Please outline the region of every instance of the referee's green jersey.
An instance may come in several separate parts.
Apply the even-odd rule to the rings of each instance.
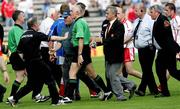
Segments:
[[[82,18],[81,18],[77,20],[74,25],[72,31],[72,37],[71,42],[72,42],[74,47],[78,46],[79,42],[78,43],[78,38],[83,38],[84,40],[84,45],[88,45],[90,41],[90,32],[89,27],[86,21]]]
[[[22,35],[24,31],[22,27],[19,25],[15,24],[11,29],[8,34],[8,47],[11,52],[12,53],[16,51],[18,45]]]

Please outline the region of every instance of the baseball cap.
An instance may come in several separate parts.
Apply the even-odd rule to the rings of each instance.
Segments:
[[[62,17],[66,18],[67,17],[70,15],[70,10],[65,10],[62,15]]]

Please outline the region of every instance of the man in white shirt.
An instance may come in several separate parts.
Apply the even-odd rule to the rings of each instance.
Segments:
[[[134,34],[133,32],[134,41],[133,39],[135,47],[138,49],[138,54],[139,60],[143,74],[142,75],[142,79],[137,91],[135,93],[140,96],[145,96],[146,88],[148,85],[151,94],[158,94],[158,92],[155,80],[153,74],[152,67],[155,55],[156,50],[154,45],[154,41],[152,35],[152,30],[154,21],[151,18],[147,13],[146,15],[146,7],[141,3],[140,3],[135,6],[135,12],[138,17],[135,21],[134,24]]]
[[[133,30],[132,23],[128,20],[125,18],[125,10],[122,9],[124,8],[118,7],[117,8],[117,16],[118,18],[123,24],[125,28],[124,41],[124,66],[128,74],[129,74],[141,79],[142,78],[142,74],[134,69],[133,68],[132,63],[133,65],[134,57],[135,57],[134,50],[135,50],[134,47],[132,39]]]

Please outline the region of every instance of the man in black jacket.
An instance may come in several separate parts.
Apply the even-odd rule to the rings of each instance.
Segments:
[[[123,62],[124,42],[124,27],[122,23],[117,19],[117,11],[116,7],[112,6],[109,6],[106,10],[106,19],[103,23],[101,35],[102,35],[102,42],[104,46],[104,49],[103,49],[105,57],[105,63],[106,77],[109,81],[110,79],[110,83],[112,90],[116,96],[118,101],[123,101],[127,99],[123,94],[123,89],[122,85],[125,85],[130,91],[129,99],[132,97],[136,88],[136,86],[133,82],[128,80],[121,75],[123,74],[119,74],[119,71]]]
[[[23,34],[21,39],[17,48],[16,56],[23,61],[24,61],[26,67],[27,75],[28,73],[27,77],[28,79],[26,85],[19,90],[15,95],[8,97],[9,103],[14,107],[16,102],[21,98],[28,94],[30,92],[35,88],[39,86],[40,85],[36,83],[43,83],[45,82],[48,86],[49,92],[52,99],[52,105],[59,105],[61,104],[55,83],[53,76],[52,76],[50,67],[46,64],[42,58],[42,55],[40,51],[40,45],[41,41],[58,40],[62,40],[67,38],[68,37],[63,37],[53,36],[49,37],[43,33],[39,32],[37,32],[39,28],[39,25],[36,17],[33,17],[28,20],[28,27],[29,29]]]
[[[162,14],[162,10],[160,6],[159,5],[155,5],[151,7],[150,8],[150,15],[153,20],[155,20],[155,22],[153,28],[153,35],[158,44],[161,48],[160,47],[157,54],[156,63],[156,70],[162,89],[162,90],[161,94],[154,96],[157,97],[166,97],[170,96],[170,93],[168,89],[166,74],[166,69],[168,69],[171,76],[180,81],[180,72],[176,67],[176,55],[179,55],[180,49],[180,48],[173,38],[171,27],[170,23],[167,17],[163,15]]]

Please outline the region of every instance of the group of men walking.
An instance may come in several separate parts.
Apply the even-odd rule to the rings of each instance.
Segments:
[[[100,100],[105,101],[111,98],[114,93],[118,101],[125,101],[128,99],[124,94],[124,88],[130,92],[128,98],[131,99],[135,93],[140,96],[145,96],[147,85],[151,93],[157,97],[168,97],[170,94],[167,83],[167,79],[166,75],[168,70],[170,75],[180,81],[180,72],[176,67],[176,61],[180,51],[179,42],[179,17],[176,17],[176,9],[173,3],[167,3],[165,6],[165,11],[166,17],[163,13],[162,7],[158,5],[151,6],[149,9],[149,13],[147,13],[147,9],[143,3],[136,4],[135,11],[137,18],[132,25],[125,17],[125,10],[117,5],[108,6],[106,10],[106,18],[103,22],[102,27],[101,36],[97,37],[92,37],[87,23],[83,17],[85,12],[85,5],[82,3],[78,3],[70,10],[67,4],[62,4],[60,10],[61,16],[58,20],[58,12],[54,9],[49,9],[48,16],[40,25],[36,17],[30,18],[27,23],[28,27],[27,31],[23,32],[22,24],[24,23],[24,14],[22,11],[16,10],[13,15],[13,20],[15,21],[15,25],[10,29],[8,37],[8,45],[11,52],[10,61],[13,69],[16,73],[16,79],[13,84],[10,96],[7,102],[11,104],[13,107],[17,104],[19,100],[33,90],[32,98],[36,99],[39,102],[48,100],[50,98],[52,99],[51,105],[58,105],[66,103],[70,103],[74,100],[80,100],[78,82],[79,78],[87,85],[89,89],[97,93],[104,92]],[[105,73],[107,85],[105,85],[104,81],[96,72],[93,67],[90,52],[92,43],[99,43],[99,45],[103,45],[103,49],[105,57]],[[134,60],[134,47],[138,48],[138,54],[139,60],[142,70],[142,74],[137,71],[132,67],[132,63]],[[161,86],[161,91],[158,90],[153,73],[152,67],[156,52],[158,49],[156,60],[156,70]],[[136,91],[137,85],[132,81],[123,76],[123,68],[129,74],[142,79],[137,90]],[[65,88],[64,97],[60,99],[56,86],[56,82],[60,89],[61,78],[64,82]],[[40,95],[44,83],[48,85],[48,89],[51,97],[44,96]],[[28,79],[26,85],[19,89],[21,83],[26,75]]]

